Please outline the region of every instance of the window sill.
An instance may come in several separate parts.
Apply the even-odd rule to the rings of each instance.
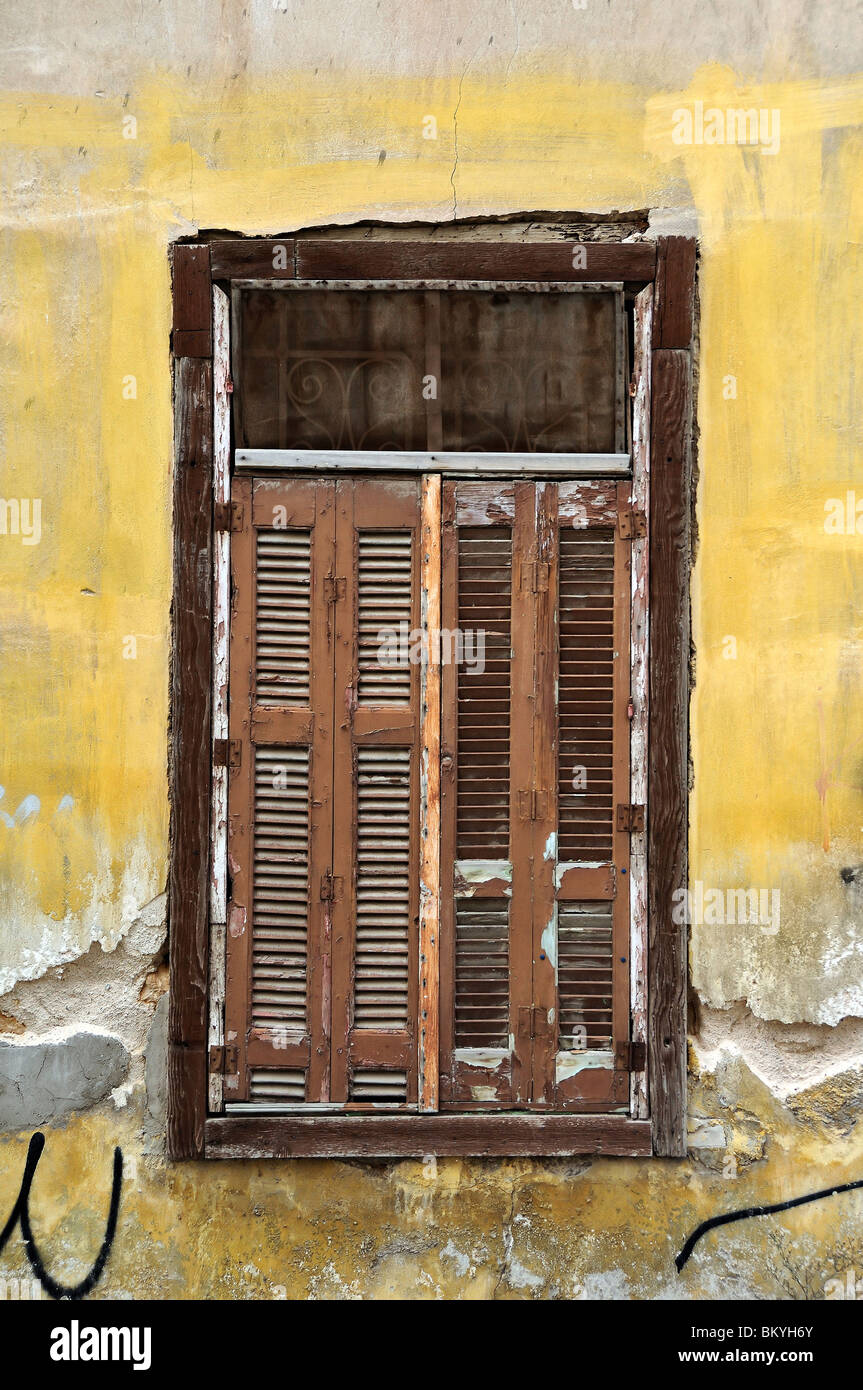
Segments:
[[[517,1113],[502,1114],[354,1115],[227,1116],[209,1118],[205,1124],[204,1157],[215,1159],[299,1158],[304,1157],[360,1158],[422,1158],[428,1155],[469,1157],[478,1156],[564,1157],[594,1155],[646,1157],[652,1154],[650,1121],[623,1116]]]

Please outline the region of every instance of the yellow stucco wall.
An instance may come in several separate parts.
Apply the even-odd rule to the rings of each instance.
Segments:
[[[418,1164],[259,1164],[168,1167],[142,1133],[140,1061],[127,1099],[50,1128],[34,1191],[34,1225],[58,1277],[74,1278],[91,1260],[101,1238],[115,1142],[138,1169],[125,1185],[117,1242],[99,1292],[178,1296],[578,1296],[800,1296],[790,1265],[820,1298],[835,1269],[862,1263],[859,1197],[847,1196],[709,1237],[678,1281],[672,1257],[693,1225],[715,1212],[863,1177],[863,1139],[853,1128],[863,1062],[863,936],[856,890],[838,871],[857,864],[863,820],[862,535],[825,532],[825,502],[858,487],[861,427],[852,396],[863,372],[859,318],[863,77],[799,77],[758,83],[716,62],[703,62],[680,89],[646,66],[642,86],[597,71],[579,81],[548,47],[523,62],[402,75],[361,69],[186,78],[169,60],[134,63],[126,94],[13,89],[2,96],[3,498],[41,498],[41,542],[0,535],[3,620],[1,810],[20,817],[0,831],[0,1009],[14,1025],[31,980],[63,992],[58,962],[73,972],[93,941],[112,952],[142,907],[164,891],[167,859],[166,719],[169,650],[171,417],[169,241],[207,227],[259,234],[364,218],[438,220],[517,211],[662,209],[656,225],[694,229],[700,238],[698,557],[692,584],[696,675],[692,711],[691,878],[712,886],[781,889],[781,930],[703,926],[693,931],[692,976],[711,1023],[693,1052],[692,1105],[697,1144],[686,1163],[441,1163],[433,1174]],[[695,102],[781,111],[780,151],[673,143],[674,111]],[[0,1219],[16,1195],[29,1131],[0,1143]],[[14,1241],[0,1261],[13,1274],[27,1268]],[[437,117],[438,139],[422,137],[427,115]]]

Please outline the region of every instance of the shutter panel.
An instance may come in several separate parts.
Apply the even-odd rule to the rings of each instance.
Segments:
[[[629,830],[617,828],[616,807],[630,804],[630,768],[628,704],[630,693],[631,544],[620,521],[628,512],[629,484],[566,483],[558,486],[558,650],[557,654],[558,740],[555,774],[557,797],[554,884],[549,883],[550,864],[542,866],[545,897],[551,900],[555,924],[548,934],[556,980],[555,1021],[544,1048],[545,1094],[556,1109],[595,1110],[629,1108],[629,1072],[616,1066],[616,1044],[629,1038]]]
[[[532,485],[444,482],[442,507],[441,938],[441,1105],[462,1109],[495,1108],[528,1098],[530,1055],[518,1041],[521,1023],[530,1013],[530,941],[523,928],[529,914],[529,848],[525,823],[520,821],[520,790],[530,785],[530,750],[524,748],[523,723],[532,691],[531,599],[519,587],[523,538],[532,525]]]
[[[629,799],[629,659],[630,547],[618,519],[627,510],[628,484],[518,483],[507,486],[451,482],[444,485],[443,583],[444,627],[486,627],[486,670],[443,665],[442,734],[442,872],[444,884],[451,864],[454,886],[441,901],[442,1101],[452,1108],[513,1105],[596,1111],[622,1108],[628,1100],[628,1073],[615,1068],[617,1043],[628,1039],[629,831],[617,828],[616,807]]]
[[[334,742],[336,776],[334,835],[332,1100],[352,1107],[415,1105],[417,1098],[417,1051],[415,1019],[417,997],[419,882],[418,826],[419,650],[415,639],[420,627],[419,582],[420,485],[417,479],[340,479],[337,485],[336,562],[345,597],[335,605],[335,719]]]
[[[228,848],[231,885],[227,938],[226,1043],[237,1048],[238,1070],[226,1076],[226,1099],[274,1106],[328,1099],[328,1038],[325,1002],[329,989],[328,921],[316,887],[330,868],[332,835],[332,641],[329,623],[319,621],[334,563],[334,484],[327,482],[233,480],[235,527],[231,540],[232,596],[230,647],[230,748]]]

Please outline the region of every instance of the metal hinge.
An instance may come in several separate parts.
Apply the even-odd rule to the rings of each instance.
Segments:
[[[324,599],[326,603],[333,603],[344,599],[346,594],[346,578],[327,575],[324,579]]]
[[[622,539],[628,539],[643,538],[647,536],[647,518],[644,512],[632,510],[622,510],[618,513],[619,533]]]
[[[234,532],[242,529],[244,516],[243,504],[235,499],[228,502],[214,502],[214,530],[219,531]]]
[[[614,1070],[619,1071],[644,1072],[646,1067],[646,1046],[644,1042],[626,1040],[615,1044],[614,1061]]]
[[[644,805],[629,804],[631,805],[618,805],[616,809],[616,831],[629,831],[633,833],[638,833],[643,831],[645,827],[645,810]]]
[[[519,814],[521,819],[529,821],[546,820],[549,814],[549,792],[544,790],[527,789],[519,791]]]
[[[549,563],[542,561],[530,561],[522,560],[520,567],[520,588],[525,591],[534,593],[547,592],[549,585]]]
[[[321,901],[327,901],[331,902],[341,896],[341,890],[343,881],[341,877],[335,877],[328,871],[321,876],[320,897]]]
[[[213,745],[214,751],[213,756],[214,766],[219,767],[237,768],[241,766],[242,744],[240,740],[230,740],[222,738],[216,738]]]
[[[236,1075],[238,1071],[238,1047],[234,1045],[211,1045],[209,1049],[209,1070],[211,1074]]]

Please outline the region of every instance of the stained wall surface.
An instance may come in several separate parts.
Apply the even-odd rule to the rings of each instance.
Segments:
[[[32,1130],[48,1135],[33,1194],[34,1225],[54,1276],[72,1283],[90,1265],[102,1236],[114,1144],[122,1145],[127,1168],[117,1238],[97,1296],[387,1298],[826,1297],[850,1268],[863,1275],[858,1193],[711,1234],[679,1277],[672,1258],[693,1226],[714,1213],[863,1178],[863,851],[863,493],[860,414],[852,399],[861,379],[861,26],[851,1],[765,0],[715,9],[689,0],[549,0],[313,3],[168,0],[158,6],[97,1],[82,8],[4,5],[0,113],[2,372],[0,776],[0,1219],[12,1207]],[[206,229],[265,234],[366,220],[430,223],[517,214],[644,216],[651,235],[679,231],[699,236],[697,555],[693,575],[691,889],[703,908],[691,931],[690,1155],[686,1161],[167,1164],[164,1157],[165,890],[168,850],[167,747],[171,522],[170,242]],[[727,889],[765,889],[771,910],[756,923],[729,922]],[[739,143],[729,110],[761,112],[756,143]],[[0,1278],[29,1274],[17,1235],[0,1257]]]

